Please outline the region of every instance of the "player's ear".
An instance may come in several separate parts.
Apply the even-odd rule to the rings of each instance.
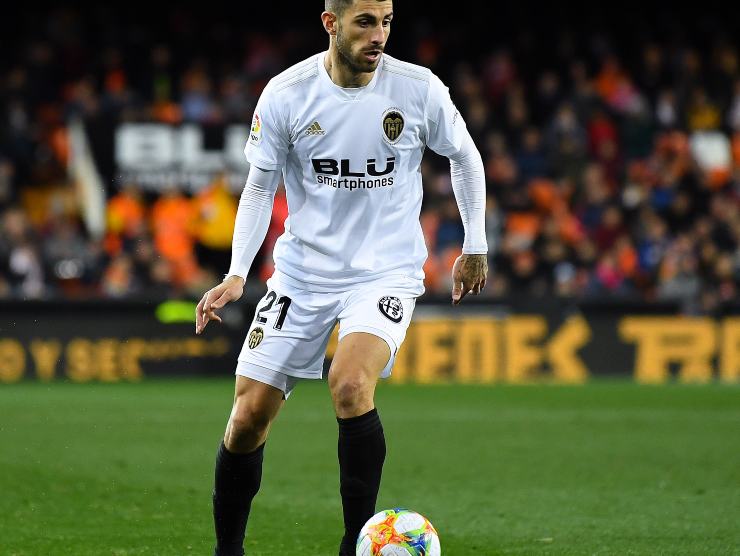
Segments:
[[[334,13],[325,11],[321,15],[322,23],[327,33],[331,36],[336,36],[337,30],[337,17]]]

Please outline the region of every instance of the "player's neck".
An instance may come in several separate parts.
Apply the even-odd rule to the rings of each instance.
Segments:
[[[347,88],[352,88],[363,87],[369,84],[373,77],[374,72],[357,72],[353,70],[339,54],[336,48],[330,47],[324,58],[324,65],[333,83],[340,87]]]

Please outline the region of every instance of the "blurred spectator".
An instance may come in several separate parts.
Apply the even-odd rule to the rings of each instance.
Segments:
[[[604,208],[599,225],[593,230],[593,237],[597,247],[601,251],[608,251],[613,248],[618,238],[627,233],[623,223],[623,217],[620,209],[617,205],[611,204]]]
[[[37,247],[38,243],[35,239],[29,223],[23,211],[18,208],[10,208],[2,215],[0,243],[0,268],[4,277],[4,287],[9,288],[12,296],[25,299],[30,298],[39,298],[45,295],[45,288],[43,266],[41,257]]]
[[[438,254],[450,247],[459,248],[464,240],[464,230],[460,218],[457,205],[454,198],[448,197],[444,202],[441,208],[439,222],[436,230],[435,249]]]
[[[674,91],[670,89],[664,89],[659,95],[655,111],[657,121],[660,127],[664,129],[672,129],[676,127],[680,124],[679,117],[679,109]]]
[[[693,90],[690,101],[687,108],[687,123],[690,131],[712,130],[718,128],[721,122],[721,116],[719,108],[709,99],[705,89],[698,87]]]
[[[697,273],[698,263],[690,242],[686,236],[681,236],[680,240],[670,246],[662,260],[659,276],[658,298],[682,302],[684,311],[690,313],[695,311],[694,303],[697,299],[700,292],[701,282]]]
[[[557,110],[546,131],[545,145],[550,157],[549,165],[553,168],[556,176],[566,176],[577,178],[585,165],[587,158],[587,135],[583,126],[578,120],[572,104],[564,103]]]
[[[105,270],[102,276],[102,291],[107,297],[118,298],[128,296],[137,292],[138,286],[133,271],[133,265],[130,256],[126,254],[119,254],[113,258]]]
[[[15,170],[14,164],[9,159],[0,158],[0,210],[10,204],[14,192],[12,187],[13,177]]]
[[[109,199],[106,212],[107,220],[107,232],[105,241],[106,249],[109,255],[119,254],[124,247],[129,248],[131,243],[142,231],[146,224],[146,208],[139,188],[134,183],[125,183],[120,190]]]
[[[519,175],[522,182],[526,183],[535,178],[549,175],[549,169],[547,163],[547,156],[542,144],[542,138],[540,130],[535,127],[528,127],[522,135],[521,145],[517,153],[515,160],[517,166],[519,170]]]
[[[150,218],[150,225],[153,232],[154,244],[158,253],[172,265],[172,278],[175,285],[182,286],[195,279],[199,269],[195,253],[194,225],[196,221],[197,212],[191,199],[173,187],[168,187],[152,206]]]
[[[734,84],[734,90],[730,108],[727,115],[727,126],[735,131],[740,131],[740,79],[737,79]]]
[[[80,223],[76,220],[62,217],[52,220],[46,232],[42,252],[46,267],[45,274],[53,279],[54,283],[59,290],[66,295],[71,296],[79,295],[86,291],[86,287],[97,277],[100,258],[94,243],[88,241],[82,233]]]
[[[221,174],[208,186],[202,189],[194,198],[194,206],[197,213],[195,229],[197,259],[205,266],[217,274],[225,274],[229,269],[231,254],[231,245],[237,208],[237,203],[228,186],[225,175]]]
[[[182,113],[184,121],[203,122],[214,122],[220,119],[219,108],[212,96],[213,85],[202,61],[196,61],[185,73],[182,78]]]

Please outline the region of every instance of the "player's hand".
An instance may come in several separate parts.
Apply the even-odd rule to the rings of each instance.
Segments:
[[[220,284],[205,293],[196,308],[196,334],[201,334],[207,324],[211,320],[222,321],[215,311],[221,308],[230,302],[239,299],[243,293],[244,279],[238,276],[231,275]]]
[[[452,290],[452,301],[453,305],[459,304],[466,295],[471,292],[475,295],[479,294],[485,285],[488,271],[487,259],[487,255],[483,254],[474,254],[470,255],[462,254],[455,261],[453,265],[452,272],[453,287]]]

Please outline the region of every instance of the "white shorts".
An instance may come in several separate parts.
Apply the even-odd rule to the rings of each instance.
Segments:
[[[322,379],[326,349],[335,324],[339,321],[339,340],[352,332],[366,332],[382,338],[389,345],[391,356],[381,375],[382,379],[390,376],[395,356],[403,341],[414,310],[418,287],[402,277],[359,283],[350,290],[326,293],[310,291],[299,287],[294,281],[277,272],[267,281],[268,292],[258,303],[253,320],[238,359],[236,373],[282,389],[286,399],[299,379]]]

